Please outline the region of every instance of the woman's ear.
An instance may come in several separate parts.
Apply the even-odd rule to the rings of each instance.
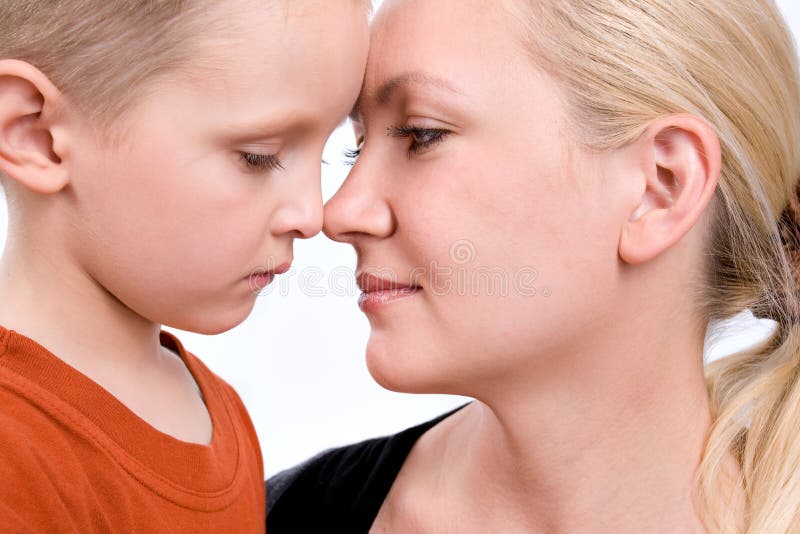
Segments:
[[[623,261],[632,264],[647,262],[678,242],[698,221],[714,195],[721,167],[721,151],[717,135],[705,121],[693,115],[677,114],[662,117],[654,121],[634,143],[634,150],[641,168],[637,174],[646,181],[644,191],[637,206],[624,223],[619,244],[619,254]]]
[[[62,97],[60,92],[44,74],[28,63],[16,60],[0,60],[0,171],[13,181],[39,194],[53,194],[64,188],[69,181],[69,176],[62,159],[64,148],[63,132],[58,129],[57,114]]]

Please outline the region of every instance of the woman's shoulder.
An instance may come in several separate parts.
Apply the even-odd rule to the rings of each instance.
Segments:
[[[345,446],[326,450],[299,465],[276,474],[267,481],[267,498],[268,530],[274,534],[285,532],[344,532],[355,533],[368,531],[395,479],[416,441],[428,430],[463,407],[462,406],[436,418],[393,435],[376,438]]]

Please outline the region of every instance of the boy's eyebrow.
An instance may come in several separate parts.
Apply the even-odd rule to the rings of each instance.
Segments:
[[[226,124],[226,129],[231,135],[242,138],[271,137],[283,131],[290,126],[297,128],[301,128],[310,127],[314,122],[314,117],[301,111],[293,110],[289,112],[281,112],[277,111],[265,114],[252,120]]]
[[[458,94],[463,94],[452,83],[442,78],[427,73],[422,71],[409,71],[393,77],[383,82],[374,93],[374,100],[381,106],[385,106],[390,103],[395,93],[402,88],[413,85],[431,86]],[[351,119],[359,116],[365,100],[368,96],[362,91],[350,115]]]

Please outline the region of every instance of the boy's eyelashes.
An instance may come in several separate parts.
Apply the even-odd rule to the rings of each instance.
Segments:
[[[284,170],[284,167],[277,155],[273,154],[268,155],[262,154],[257,154],[246,152],[242,152],[240,155],[242,161],[248,169],[260,171],[269,170]]]
[[[247,168],[255,171],[272,170],[285,170],[284,166],[277,155],[269,155],[257,154],[246,152],[242,152],[240,155],[240,159]],[[330,163],[323,158],[320,162],[324,165],[328,165]],[[351,156],[354,158],[357,156]]]

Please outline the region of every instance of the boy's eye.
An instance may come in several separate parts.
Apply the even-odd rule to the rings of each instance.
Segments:
[[[253,170],[283,170],[284,168],[277,155],[271,154],[272,155],[257,154],[245,152],[241,152],[241,159],[247,167]]]
[[[445,129],[435,128],[423,128],[411,126],[394,126],[387,129],[388,135],[399,138],[412,138],[412,143],[408,150],[408,156],[417,155],[427,151],[437,144],[442,142],[446,137],[453,132]]]

